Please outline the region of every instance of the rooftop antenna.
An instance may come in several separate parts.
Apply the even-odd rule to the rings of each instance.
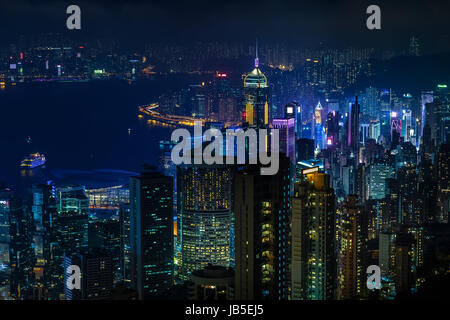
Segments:
[[[258,50],[258,40],[256,37],[256,47],[255,52],[256,50],[256,56],[254,61],[255,65],[255,68],[258,68],[259,66]]]

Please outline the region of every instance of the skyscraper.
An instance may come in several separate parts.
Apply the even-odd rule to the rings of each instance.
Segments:
[[[259,68],[259,63],[258,52],[256,52],[255,65],[254,69],[244,77],[244,101],[243,105],[245,108],[245,116],[244,120],[251,126],[255,126],[259,128],[264,128],[268,126],[271,120],[271,114],[269,98],[269,89],[266,76],[263,74]]]
[[[181,280],[187,280],[192,271],[204,269],[209,263],[216,266],[229,267],[232,263],[232,221],[233,217],[232,204],[232,168],[225,165],[196,165],[181,165],[177,167],[178,199],[178,213],[177,217],[178,227],[178,238],[181,250],[181,272],[179,276]]]
[[[64,264],[66,270],[71,265],[76,265],[80,267],[81,276],[80,289],[70,289],[65,285],[65,296],[66,300],[103,300],[111,298],[113,286],[113,265],[111,256],[95,250],[89,253],[80,254],[73,256],[65,257]],[[68,274],[64,273],[64,283],[66,283]]]
[[[294,165],[295,161],[295,121],[293,117],[289,119],[273,119],[273,129],[279,129],[279,140],[280,146],[279,151],[287,156]]]
[[[367,240],[367,221],[363,205],[358,204],[358,198],[354,195],[349,195],[347,201],[344,202],[340,208],[339,221],[339,255],[338,262],[339,266],[338,283],[338,299],[350,299],[361,298],[365,296],[366,288],[366,258],[367,250],[366,246]]]
[[[287,158],[280,154],[280,171],[274,175],[260,175],[260,167],[256,165],[245,166],[239,169],[236,176],[234,189],[235,197],[235,244],[236,248],[235,263],[235,298],[241,300],[265,299],[284,300],[288,298],[289,274],[289,215],[290,211],[289,194],[290,171]]]
[[[140,300],[149,299],[168,290],[173,284],[174,261],[173,252],[173,178],[162,175],[151,166],[144,166],[143,171],[140,176],[131,177],[130,188],[130,235],[131,257],[131,279],[132,287],[137,291]]]
[[[348,123],[348,146],[351,152],[353,152],[355,155],[359,153],[359,139],[360,141],[359,132],[360,127],[359,124],[360,110],[360,106],[358,103],[358,98],[356,95],[355,100],[355,101],[351,106],[349,114]]]
[[[292,202],[292,250],[291,273],[292,284],[291,299],[296,300],[325,300],[334,298],[336,275],[335,228],[335,214],[334,191],[330,186],[330,175],[318,172],[318,166],[310,169],[303,170],[303,180],[295,184]]]

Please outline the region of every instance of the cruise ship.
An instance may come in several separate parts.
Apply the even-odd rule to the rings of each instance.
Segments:
[[[46,163],[46,159],[44,155],[43,154],[35,153],[27,156],[23,159],[20,165],[21,167],[33,169],[34,168],[39,167],[45,164]]]

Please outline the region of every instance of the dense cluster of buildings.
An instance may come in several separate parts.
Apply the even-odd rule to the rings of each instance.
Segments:
[[[32,185],[27,199],[17,197],[7,186],[0,190],[0,282],[2,297],[16,299],[150,299],[154,298],[272,300],[388,299],[413,295],[436,276],[449,276],[448,250],[449,246],[450,176],[450,94],[446,84],[438,84],[434,91],[427,91],[418,96],[370,87],[352,97],[334,98],[321,75],[334,75],[328,71],[320,71],[325,65],[309,58],[303,63],[306,80],[305,87],[315,93],[301,102],[285,97],[261,70],[257,56],[254,69],[243,76],[240,89],[230,84],[226,73],[217,72],[210,83],[191,87],[188,102],[182,110],[195,117],[208,119],[207,125],[226,129],[226,122],[241,121],[241,128],[279,130],[280,144],[279,171],[273,175],[260,175],[262,164],[184,164],[175,166],[168,157],[170,146],[162,155],[163,171],[147,165],[140,174],[131,176],[128,184],[87,189],[82,185]],[[65,284],[66,267],[78,264],[82,274],[81,288],[69,290]],[[380,290],[368,290],[366,269],[371,265],[378,265],[383,273]],[[178,103],[167,96],[161,107],[173,113]],[[94,213],[112,211],[111,217]],[[286,100],[282,106],[273,98]]]

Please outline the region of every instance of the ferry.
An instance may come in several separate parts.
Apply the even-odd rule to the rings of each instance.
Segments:
[[[46,159],[44,155],[39,153],[35,153],[27,156],[23,159],[20,165],[20,167],[33,169],[44,165],[46,163]]]

